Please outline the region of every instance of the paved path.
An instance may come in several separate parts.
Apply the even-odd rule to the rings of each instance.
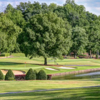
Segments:
[[[98,86],[93,86],[81,87],[69,88],[62,88],[52,89],[48,89],[36,90],[26,91],[22,91],[12,92],[0,93],[0,95],[8,94],[12,94],[25,93],[35,92],[39,92],[52,91],[63,90],[76,89],[89,88],[100,87],[100,85]]]

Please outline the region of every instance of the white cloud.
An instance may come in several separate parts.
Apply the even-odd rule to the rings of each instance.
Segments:
[[[100,7],[96,7],[95,10],[96,8],[99,12],[100,11]]]

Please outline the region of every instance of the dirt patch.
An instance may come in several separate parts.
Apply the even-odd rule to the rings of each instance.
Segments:
[[[12,70],[15,76],[16,75],[22,75],[26,73],[24,71]],[[5,74],[9,71],[7,70],[1,70],[4,75],[7,75]]]

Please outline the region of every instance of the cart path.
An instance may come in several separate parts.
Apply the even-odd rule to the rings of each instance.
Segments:
[[[0,93],[0,95],[10,94],[14,94],[25,93],[35,92],[39,92],[52,91],[65,90],[76,89],[89,88],[100,87],[100,85],[98,86],[93,86],[81,87],[68,88],[62,88],[52,89],[48,89],[36,90],[26,91],[22,91],[12,92]]]

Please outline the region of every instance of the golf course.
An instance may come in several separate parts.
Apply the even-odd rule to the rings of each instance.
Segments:
[[[21,80],[5,81],[0,81],[0,99],[3,100],[33,100],[31,99],[37,100],[41,100],[40,98],[42,98],[42,100],[49,99],[50,100],[66,100],[68,99],[73,100],[75,97],[75,100],[81,100],[79,99],[86,100],[95,100],[95,98],[99,99],[100,95],[99,91],[100,89],[100,78],[88,78],[84,79],[76,79],[54,80]],[[43,60],[45,60],[41,57],[30,59],[26,57],[25,56],[24,54],[20,53],[13,53],[12,56],[8,57],[1,57],[0,60],[0,69],[6,70],[11,69],[11,70],[24,71],[26,74],[28,70],[28,69],[32,68],[32,69],[37,71],[37,72],[42,69],[43,70],[47,73],[45,74],[51,74],[68,72],[84,70],[91,69],[99,68],[100,64],[100,60],[98,59],[67,59],[59,60],[61,59],[56,59],[56,64],[54,59],[52,58],[48,58],[48,64],[47,66],[43,65]],[[70,68],[73,68],[71,69],[61,69],[62,66]],[[50,69],[45,69],[47,68],[52,68]],[[51,70],[51,69],[55,69],[56,70]],[[58,64],[59,66],[56,65]]]
[[[100,100],[100,0],[35,0],[0,0],[0,8],[1,6],[0,13],[0,100]]]

